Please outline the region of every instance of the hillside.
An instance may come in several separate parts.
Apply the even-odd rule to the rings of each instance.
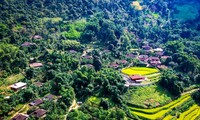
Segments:
[[[137,1],[129,0],[23,0],[1,0],[0,3],[0,98],[0,119],[4,120],[17,119],[21,118],[33,120],[37,119],[52,120],[59,120],[63,119],[72,120],[76,119],[91,120],[107,120],[114,119],[118,120],[141,119],[192,119],[197,120],[200,116],[199,112],[200,84],[200,8],[200,3],[196,0],[191,1],[185,0],[178,1],[154,0],[139,0]]]

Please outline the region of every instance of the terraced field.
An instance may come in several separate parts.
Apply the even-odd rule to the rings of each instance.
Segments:
[[[181,114],[178,120],[193,120],[191,119],[195,120],[200,114],[200,107],[196,104],[195,104],[187,110]]]
[[[148,75],[159,72],[159,70],[154,68],[139,67],[130,67],[132,68],[128,68],[122,69],[122,73],[128,75],[132,75],[136,74],[143,75]]]
[[[153,120],[158,119],[162,119],[169,120],[173,118],[173,116],[169,115],[168,114],[165,118],[163,117],[173,109],[184,104],[186,102],[191,99],[191,98],[190,94],[187,94],[182,96],[178,99],[173,101],[168,104],[164,105],[164,106],[151,109],[149,109],[135,108],[130,106],[129,108],[132,114],[134,114],[140,117],[141,118]],[[194,119],[192,118],[196,116],[195,115],[199,114],[199,105],[198,107],[197,105],[190,109],[194,109],[196,110],[191,110],[185,113],[183,113],[183,115],[181,115],[179,120],[187,120]],[[186,114],[188,115],[186,117],[185,114]],[[191,114],[187,114],[187,113],[189,113]],[[191,111],[193,112],[190,112]],[[185,119],[182,119],[183,118]]]

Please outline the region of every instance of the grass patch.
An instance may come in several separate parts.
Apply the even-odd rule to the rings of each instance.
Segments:
[[[20,74],[10,75],[9,77],[5,78],[0,86],[0,94],[7,96],[8,95],[12,92],[14,91],[10,90],[9,85],[13,84],[23,79],[24,78],[23,74],[19,73]]]
[[[88,100],[94,104],[99,105],[101,101],[101,99],[94,96],[93,96],[88,99]]]
[[[138,87],[134,89],[130,89],[124,96],[125,99],[128,103],[133,104],[137,106],[144,107],[156,107],[156,106],[165,104],[169,101],[171,101],[173,96],[167,91],[162,88],[161,86],[155,85],[149,85],[151,86]]]
[[[67,38],[72,40],[76,39],[75,40],[79,39],[82,33],[85,28],[86,24],[87,23],[85,19],[81,19],[83,20],[75,21],[74,23],[68,24],[63,24],[61,27],[61,28],[67,30],[61,33],[61,34]]]
[[[159,70],[155,68],[151,68],[141,67],[130,67],[132,68],[128,68],[122,69],[122,73],[128,75],[132,75],[136,74],[143,75],[147,75],[159,72]]]

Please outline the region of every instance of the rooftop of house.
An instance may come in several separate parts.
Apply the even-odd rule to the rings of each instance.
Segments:
[[[139,55],[138,58],[140,61],[146,61],[147,63],[148,59],[148,55]]]
[[[44,100],[38,99],[35,100],[28,105],[32,106],[36,106],[44,102],[42,101]]]
[[[21,44],[21,46],[30,46],[35,45],[35,43],[27,42],[23,42],[25,43]]]
[[[146,45],[142,46],[142,49],[145,50],[151,50],[153,48],[149,47],[151,46]]]
[[[39,87],[40,87],[44,84],[41,82],[34,82],[35,85]]]
[[[68,51],[71,53],[77,53],[77,51],[73,50]]]
[[[44,65],[42,63],[36,62],[37,63],[32,63],[28,66],[33,67],[42,67]]]
[[[118,63],[127,64],[127,61],[125,60],[119,60]]]
[[[20,114],[22,113],[18,114],[11,119],[12,120],[27,120],[27,119],[29,116],[25,114]]]
[[[42,99],[45,100],[53,100],[54,99],[54,95],[50,94],[46,96]]]
[[[155,48],[154,51],[157,52],[163,52],[163,49],[161,48]]]
[[[16,83],[10,86],[12,88],[16,89],[26,86],[27,84],[23,82],[20,82]]]
[[[120,66],[116,63],[112,63],[111,62],[110,67],[117,68]]]
[[[95,67],[91,64],[86,64],[87,67]]]
[[[34,34],[33,39],[41,39],[43,38],[39,35],[35,35]]]
[[[43,116],[47,113],[47,111],[43,109],[39,109],[35,110],[35,111],[31,113],[31,115],[37,118],[41,118]]]
[[[136,55],[129,53],[131,54],[127,54],[126,56],[131,58],[135,58],[136,56]]]
[[[171,56],[161,56],[162,59],[166,59],[170,57]]]
[[[92,59],[92,56],[86,55],[82,57],[84,57],[84,58],[88,59]]]
[[[157,57],[149,57],[149,60],[152,61],[159,61],[161,60]]]
[[[130,79],[135,81],[140,80],[145,80],[145,77],[144,76],[136,75],[138,74],[130,76]]]
[[[161,56],[165,53],[163,52],[156,52],[154,53],[158,56]]]
[[[167,69],[168,67],[164,65],[157,65],[157,68],[162,69]]]

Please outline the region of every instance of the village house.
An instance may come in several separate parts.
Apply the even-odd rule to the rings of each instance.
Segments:
[[[168,67],[164,65],[157,65],[157,68],[160,69],[167,69]]]
[[[163,49],[161,48],[156,48],[155,47],[154,52],[163,52]]]
[[[171,56],[161,56],[161,59],[166,59],[170,57]]]
[[[15,91],[26,88],[26,86],[27,84],[23,82],[19,82],[17,83],[16,83],[10,86],[11,89]]]
[[[47,112],[46,110],[42,109],[38,109],[36,110],[29,115],[33,116],[37,118],[40,118],[45,117],[45,116]]]
[[[139,83],[146,80],[146,77],[142,76],[135,74],[137,75],[134,75],[130,76],[130,79],[135,82]]]
[[[157,57],[149,57],[149,63],[153,66],[161,65],[160,59]]]
[[[34,43],[28,42],[24,42],[24,43],[20,45],[24,47],[28,47],[34,45],[36,44]]]
[[[112,63],[111,62],[110,67],[117,69],[119,66],[117,63]]]
[[[31,63],[29,66],[33,68],[43,67],[42,66],[44,65],[41,63],[37,62],[35,63]]]
[[[118,64],[124,64],[124,65],[128,63],[126,60],[120,60],[119,59]]]
[[[149,45],[145,45],[141,47],[143,48],[142,49],[146,51],[150,51],[152,49]]]
[[[42,87],[43,85],[43,83],[41,82],[34,82],[34,85],[38,87]]]
[[[139,55],[138,58],[140,61],[144,62],[148,62],[148,55]]]
[[[131,54],[127,54],[126,57],[133,58],[137,57],[136,56],[136,55],[129,53]]]
[[[84,56],[83,57],[83,58],[88,59],[92,59],[92,56],[86,55]]]
[[[49,100],[49,101],[53,100],[55,96],[51,94],[48,95],[43,98],[43,100]]]
[[[28,120],[28,117],[30,117],[26,114],[20,114],[22,113],[18,114],[11,119],[12,120]]]
[[[43,38],[39,35],[35,35],[34,34],[33,39],[41,39]]]
[[[39,99],[37,99],[32,102],[28,104],[31,106],[36,106],[43,103],[43,100]]]
[[[77,51],[73,50],[68,51],[73,54],[77,53]]]

